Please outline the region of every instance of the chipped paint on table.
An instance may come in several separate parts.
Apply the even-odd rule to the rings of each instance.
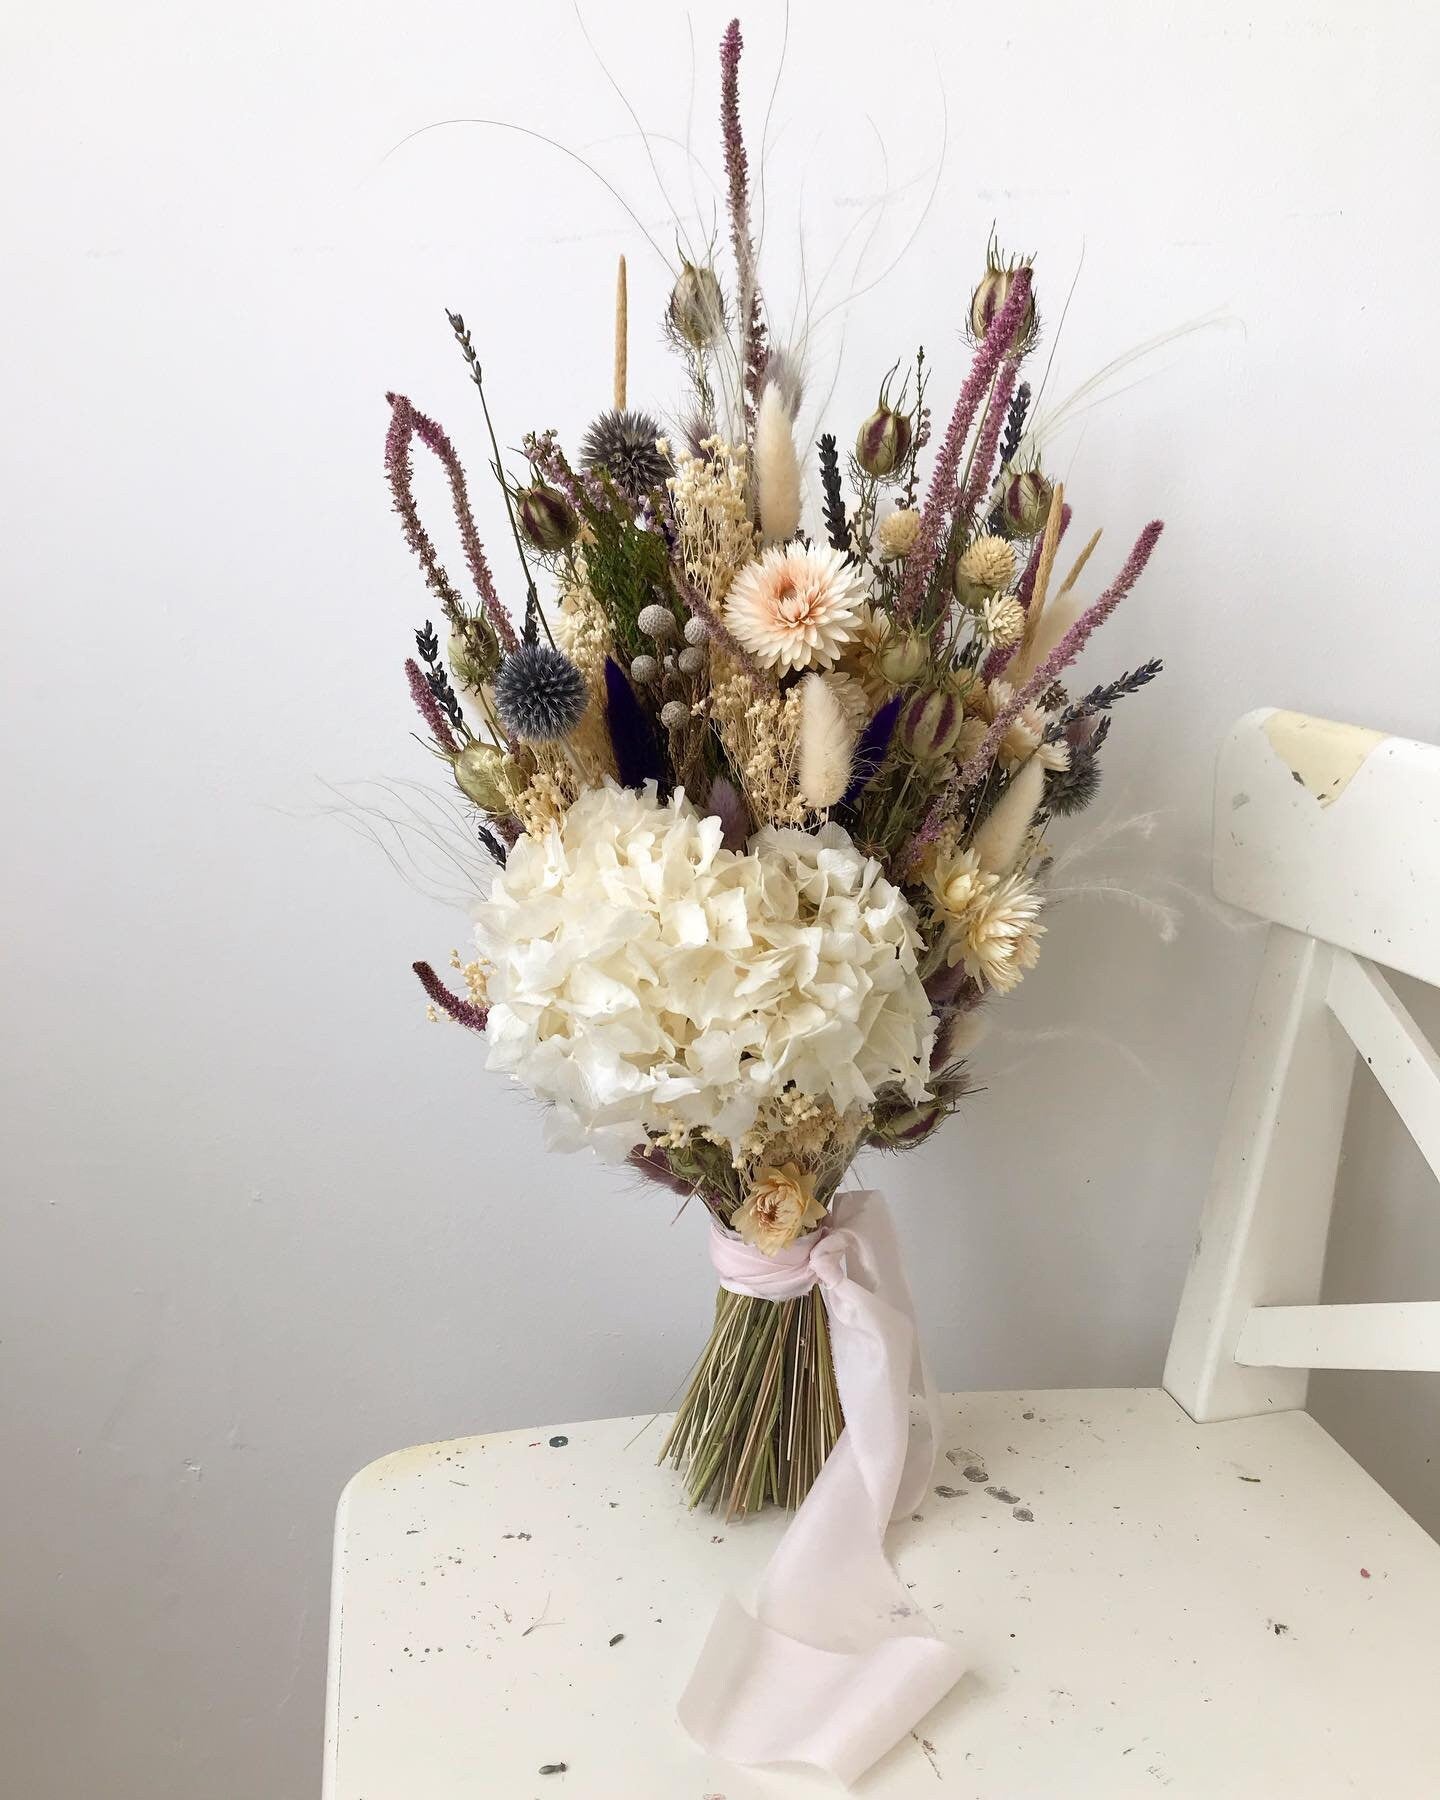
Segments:
[[[1168,1794],[1167,1800],[1439,1792],[1440,1549],[1302,1412],[1198,1427],[1158,1389],[959,1395],[942,1403],[945,1453],[921,1511],[894,1527],[890,1541],[916,1600],[967,1648],[971,1669],[955,1691],[857,1789],[881,1800],[948,1792],[984,1800]],[[684,1511],[672,1472],[652,1466],[662,1424],[612,1419],[402,1450],[360,1472],[344,1494],[337,1528],[326,1800],[529,1800],[570,1793],[588,1800],[737,1800],[840,1791],[811,1771],[739,1770],[701,1753],[673,1722],[673,1703],[721,1594],[752,1580],[785,1524],[778,1514],[736,1525]]]

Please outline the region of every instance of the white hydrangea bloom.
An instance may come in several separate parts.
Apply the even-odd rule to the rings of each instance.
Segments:
[[[488,1063],[553,1103],[551,1142],[564,1149],[589,1144],[613,1159],[677,1122],[707,1127],[733,1143],[755,1123],[760,1107],[790,1084],[839,1108],[869,1104],[880,1084],[897,1081],[912,1098],[923,1099],[934,1026],[917,967],[921,943],[913,911],[874,860],[863,857],[843,830],[763,829],[744,854],[723,848],[719,820],[701,818],[682,794],[661,805],[652,786],[640,793],[610,784],[586,791],[545,837],[520,839],[476,915],[476,941],[489,967]]]

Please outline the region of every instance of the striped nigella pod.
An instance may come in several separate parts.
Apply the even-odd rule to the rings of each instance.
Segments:
[[[898,1148],[911,1146],[928,1137],[945,1115],[945,1108],[939,1100],[932,1097],[878,1119],[873,1129],[874,1136],[885,1144]]]
[[[956,744],[964,719],[963,706],[957,697],[941,689],[917,692],[906,704],[898,720],[897,735],[903,748],[918,761],[931,761],[944,757]]]

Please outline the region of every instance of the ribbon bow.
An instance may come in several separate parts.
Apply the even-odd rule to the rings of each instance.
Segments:
[[[913,1602],[884,1552],[884,1535],[891,1518],[914,1510],[928,1486],[936,1450],[936,1413],[918,1352],[912,1302],[892,1224],[880,1194],[863,1190],[838,1197],[828,1228],[770,1257],[716,1226],[710,1252],[722,1286],[739,1294],[780,1301],[822,1286],[845,1428],[763,1574],[752,1614],[730,1596],[721,1605],[678,1707],[680,1722],[705,1749],[736,1763],[803,1762],[823,1768],[849,1785],[920,1721],[964,1673],[959,1651],[942,1641]],[[924,1423],[911,1432],[911,1391],[924,1397]]]

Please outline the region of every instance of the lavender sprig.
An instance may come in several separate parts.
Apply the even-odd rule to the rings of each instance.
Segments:
[[[843,495],[836,437],[829,432],[819,438],[818,448],[823,498],[823,515],[830,547],[848,557],[851,548],[849,528]]]
[[[1109,683],[1097,686],[1079,699],[1066,706],[1057,719],[1047,728],[1046,741],[1052,741],[1062,735],[1069,724],[1095,713],[1109,711],[1118,700],[1140,690],[1163,671],[1163,660],[1155,657],[1132,671],[1127,671]]]
[[[1004,434],[1000,448],[1000,461],[1002,466],[1012,463],[1018,453],[1023,436],[1031,399],[1031,389],[1028,382],[1023,382],[1015,391],[1009,405]]]

